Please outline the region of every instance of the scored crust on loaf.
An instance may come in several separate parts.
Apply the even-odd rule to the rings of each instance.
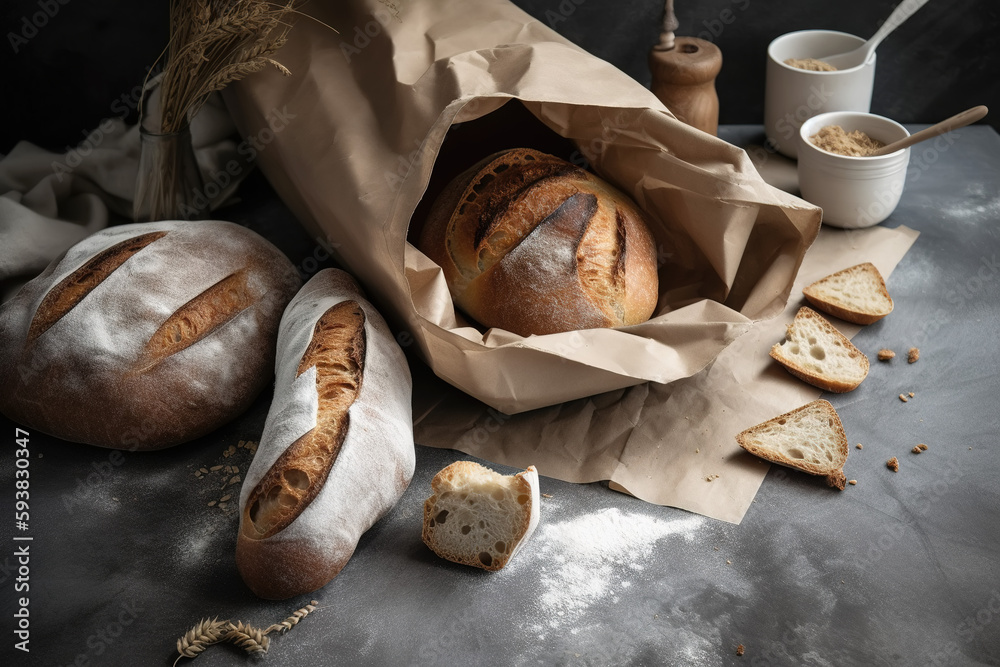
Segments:
[[[30,343],[47,330],[77,305],[92,291],[135,254],[155,241],[165,236],[169,232],[159,231],[139,235],[120,242],[97,254],[51,289],[39,305],[29,327],[26,342]]]
[[[488,157],[453,180],[434,203],[418,244],[426,255],[441,266],[455,303],[486,327],[500,327],[525,336],[578,329],[630,325],[649,319],[658,299],[655,245],[644,214],[627,197],[591,174],[559,158],[529,149],[513,149]]]
[[[872,263],[863,263],[858,265],[839,271],[811,284],[803,289],[803,293],[808,301],[817,308],[827,313],[853,323],[865,325],[874,323],[892,312],[894,305],[882,276]]]
[[[843,490],[847,479],[842,470],[849,453],[848,443],[841,421],[832,404],[820,399],[745,430],[736,436],[739,445],[748,452],[772,462],[791,467],[815,475],[825,476],[829,485]]]
[[[786,327],[786,339],[771,348],[770,356],[780,363],[794,376],[812,385],[831,392],[841,393],[853,390],[865,379],[869,370],[869,359],[819,313],[803,305],[797,313],[792,324]]]
[[[422,538],[426,545],[439,556],[451,561],[491,571],[502,569],[530,536],[537,524],[539,499],[537,470],[532,466],[517,475],[505,476],[472,461],[458,461],[439,471],[432,481],[433,494],[425,501]]]
[[[176,310],[148,340],[135,372],[144,372],[157,363],[198,342],[254,304],[262,295],[257,287],[250,285],[246,270],[240,270],[219,281]]]
[[[347,434],[349,425],[348,409],[354,402],[360,390],[364,370],[365,350],[365,313],[356,301],[344,301],[330,308],[317,322],[310,342],[298,367],[297,376],[315,365],[318,402],[316,426],[289,446],[275,462],[252,491],[245,505],[242,527],[245,536],[252,539],[264,539],[284,529],[309,505],[322,488]]]

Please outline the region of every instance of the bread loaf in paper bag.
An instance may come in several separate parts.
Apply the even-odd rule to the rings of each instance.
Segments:
[[[496,409],[514,413],[650,381],[665,383],[694,374],[709,363],[754,320],[776,315],[786,302],[803,255],[819,231],[820,209],[764,184],[744,151],[677,121],[647,89],[606,62],[589,55],[507,1],[481,0],[472,12],[462,0],[411,0],[394,12],[375,0],[312,1],[308,12],[340,31],[337,35],[316,21],[299,20],[278,57],[294,73],[290,78],[263,71],[226,89],[227,103],[241,132],[248,137],[265,130],[277,109],[288,121],[258,157],[260,166],[287,205],[315,236],[325,238],[397,326],[406,330],[435,374]],[[415,235],[429,202],[451,178],[499,149],[522,147],[546,151],[544,135],[568,147],[559,157],[583,165],[630,197],[648,216],[655,245],[659,288],[651,319],[640,324],[525,336],[503,329],[478,327],[455,308],[442,268],[416,247]],[[356,26],[369,37],[363,46],[350,41]]]

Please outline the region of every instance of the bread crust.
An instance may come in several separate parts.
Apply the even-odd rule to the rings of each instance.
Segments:
[[[282,309],[301,284],[294,266],[278,249],[254,232],[233,223],[218,221],[180,222],[168,221],[110,227],[76,244],[0,309],[0,411],[16,421],[65,440],[119,449],[152,450],[186,442],[211,431],[243,412],[270,380],[274,347]]]
[[[882,319],[892,312],[894,304],[889,294],[883,277],[873,264],[866,262],[834,273],[803,288],[803,295],[815,308],[846,321],[862,325],[869,325]],[[827,286],[839,279],[852,278],[866,283],[888,304],[887,308],[874,311],[864,309],[861,304],[853,304],[848,300],[823,296]]]
[[[855,361],[862,372],[860,378],[852,381],[842,380],[832,377],[826,373],[809,368],[783,352],[782,343],[773,344],[769,355],[781,364],[791,374],[797,378],[821,389],[835,393],[845,393],[857,388],[867,375],[870,368],[870,363],[866,355],[856,348],[853,343],[817,312],[808,307],[804,306],[799,309],[792,324],[788,325],[786,339],[790,341],[796,323],[807,321],[817,324],[826,335],[834,339]]]
[[[363,296],[353,279],[341,270],[327,269],[314,276],[291,301],[281,321],[276,366],[275,394],[255,457],[246,474],[240,497],[241,517],[236,549],[237,568],[249,588],[261,598],[284,599],[319,589],[335,577],[350,559],[362,534],[395,505],[412,478],[415,462],[411,412],[411,381],[407,362],[384,320]],[[357,360],[359,383],[352,400],[325,400],[324,377],[332,374],[339,385],[344,371],[360,350],[352,334],[340,353],[331,347],[317,366],[305,363],[319,323],[328,312],[352,302],[363,311],[363,347]],[[295,514],[262,535],[254,526],[250,515],[254,500],[269,489],[268,483],[293,468],[309,472],[312,484]],[[327,476],[316,475],[301,462],[288,464],[286,453],[325,424],[335,423],[339,445],[326,462]]]
[[[495,572],[505,567],[530,537],[539,522],[539,481],[537,471],[533,465],[513,476],[503,476],[473,461],[456,461],[438,472],[432,480],[432,495],[425,500],[421,537],[424,543],[440,557],[453,562]],[[514,525],[508,526],[510,533],[493,538],[502,538],[504,549],[498,550],[489,545],[483,545],[483,550],[467,551],[447,548],[436,536],[436,532],[447,518],[440,519],[441,505],[450,505],[453,499],[445,500],[448,496],[460,492],[471,497],[479,491],[469,491],[463,482],[470,479],[475,480],[479,483],[501,480],[512,489],[515,498],[525,501],[523,505],[517,505]],[[468,504],[471,500],[463,500],[458,503],[465,506],[468,517],[481,517],[476,507]],[[488,560],[484,560],[483,551],[487,551]],[[484,499],[473,499],[479,503]],[[479,529],[473,527],[473,533]]]
[[[736,437],[738,444],[749,453],[774,463],[797,469],[810,474],[825,477],[828,485],[841,490],[845,489],[846,477],[842,470],[849,453],[849,446],[840,418],[832,404],[822,399],[818,399],[793,410],[756,425],[739,433]],[[769,429],[785,426],[789,423],[794,423],[807,415],[828,420],[828,432],[834,436],[836,455],[825,466],[803,459],[793,459],[763,444]],[[807,449],[810,445],[810,441],[803,440],[802,447]]]
[[[502,328],[524,336],[589,328],[623,326],[643,322],[653,314],[659,294],[655,245],[646,215],[623,194],[591,174],[556,157],[528,149],[514,149],[489,156],[455,178],[435,201],[418,243],[421,250],[441,267],[455,303],[484,326]]]

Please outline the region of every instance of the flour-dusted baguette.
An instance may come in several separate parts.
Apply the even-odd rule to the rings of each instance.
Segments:
[[[855,389],[867,376],[870,365],[868,358],[831,324],[817,312],[803,305],[797,313],[792,323],[787,326],[785,340],[772,346],[770,356],[780,363],[794,376],[812,385],[830,392],[841,393]]]
[[[342,271],[327,268],[312,278],[291,301],[280,324],[274,397],[256,455],[246,475],[240,497],[241,518],[236,551],[237,566],[246,584],[261,598],[282,599],[319,589],[336,576],[351,557],[362,534],[394,506],[412,478],[415,460],[411,413],[411,380],[406,360],[384,320],[363,296],[351,277]]]
[[[882,276],[872,263],[863,263],[858,265],[839,271],[811,284],[803,289],[804,296],[814,307],[838,318],[854,323],[864,325],[872,324],[888,315],[893,309],[894,305]]]
[[[443,559],[492,571],[502,569],[530,537],[539,521],[539,481],[536,469],[532,466],[517,475],[505,476],[472,461],[457,461],[438,472],[432,481],[433,494],[425,500],[422,538],[426,545]]]
[[[736,436],[739,445],[748,452],[772,462],[801,470],[810,474],[824,476],[829,485],[840,490],[844,490],[846,478],[842,470],[848,455],[848,443],[841,421],[832,404],[824,400],[817,400],[743,431]]]
[[[645,214],[627,197],[597,177],[561,159],[529,149],[513,149],[486,158],[453,180],[435,201],[419,239],[419,248],[442,268],[455,303],[484,327],[499,327],[524,336],[590,328],[630,325],[648,320],[658,300],[657,253]]]
[[[261,236],[239,225],[222,221],[166,222],[114,226],[95,234],[72,247],[0,308],[0,410],[13,420],[66,440],[122,449],[153,450],[193,439],[213,430],[243,412],[270,380],[278,325],[284,307],[301,284],[297,271],[281,252]]]

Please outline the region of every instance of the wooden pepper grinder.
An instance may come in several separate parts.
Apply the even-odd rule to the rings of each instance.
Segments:
[[[679,26],[673,8],[673,0],[666,0],[663,28],[659,42],[649,53],[649,64],[652,75],[652,91],[657,97],[679,120],[713,135],[717,135],[719,103],[715,87],[715,80],[722,67],[722,55],[720,49],[711,42],[693,37],[675,37],[674,32]]]

